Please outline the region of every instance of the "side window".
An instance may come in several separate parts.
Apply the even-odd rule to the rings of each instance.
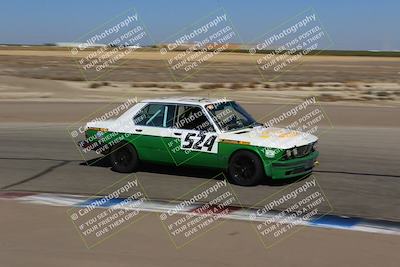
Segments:
[[[208,132],[216,132],[213,126],[203,112],[201,108],[197,106],[183,105],[178,105],[176,118],[174,126],[178,129],[194,130]]]
[[[136,125],[146,126],[161,127],[172,127],[173,123],[173,115],[175,111],[175,105],[155,104],[149,104],[143,108],[137,113],[133,119]]]

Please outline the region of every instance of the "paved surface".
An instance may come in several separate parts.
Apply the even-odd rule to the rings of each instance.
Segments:
[[[348,116],[337,117],[342,110],[331,108],[330,114],[336,116],[334,129],[323,126],[328,130],[320,137],[321,165],[316,170],[315,175],[333,207],[333,214],[400,221],[400,174],[398,164],[400,128],[391,127],[393,120],[377,112],[374,120],[366,120],[370,124],[365,127],[350,127],[346,125],[352,120],[357,124],[358,118],[363,116],[362,109],[348,108]],[[68,124],[42,123],[2,123],[0,135],[0,167],[1,171],[0,188],[4,190],[20,190],[46,192],[92,194],[98,192],[118,179],[122,175],[111,171],[106,161],[100,161],[91,166],[87,166],[75,147],[66,130]],[[150,198],[154,199],[171,200],[176,199],[218,173],[207,170],[173,168],[146,164],[137,174]],[[248,188],[233,186],[243,205],[251,206],[275,192],[281,190],[286,184],[266,184]],[[43,118],[50,117],[51,113],[43,113]],[[383,114],[395,116],[388,112],[380,110]],[[263,106],[251,106],[256,110]],[[95,159],[95,155],[86,158]]]
[[[322,106],[334,125],[332,129],[327,121],[323,119],[319,145],[321,166],[317,167],[315,175],[331,204],[334,214],[400,221],[400,169],[398,163],[400,151],[398,120],[399,108],[359,107],[348,107],[329,105]],[[108,161],[100,160],[88,167],[67,132],[67,127],[99,108],[104,108],[105,103],[23,103],[1,103],[0,108],[2,119],[0,126],[0,190],[19,190],[43,192],[94,194],[121,178],[121,174],[111,171]],[[176,199],[220,172],[208,170],[174,168],[146,164],[137,174],[150,198],[154,199],[171,200]],[[287,184],[276,184],[267,183],[254,187],[233,187],[243,205],[252,206],[281,189]],[[246,104],[245,106],[259,121],[263,121],[283,105],[259,104]],[[97,155],[93,153],[84,158],[92,163]],[[112,105],[107,107],[104,111],[111,109]],[[326,206],[325,211],[330,209]]]
[[[11,200],[4,201],[0,202],[0,211],[8,216],[0,216],[1,229],[0,254],[0,266],[7,266],[105,266],[194,266],[264,266],[374,266],[398,266],[400,242],[400,237],[396,236],[311,228],[304,228],[288,238],[266,250],[249,223],[237,221],[228,221],[183,247],[177,250],[161,225],[157,213],[152,213],[91,249],[86,248],[66,213],[67,208],[23,204],[19,204]]]

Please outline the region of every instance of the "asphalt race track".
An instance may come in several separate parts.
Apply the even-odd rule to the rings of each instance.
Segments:
[[[400,221],[400,175],[398,161],[400,128],[393,127],[394,121],[384,116],[389,122],[384,122],[378,118],[375,122],[368,125],[354,127],[349,125],[352,119],[356,121],[353,125],[358,125],[362,119],[356,119],[363,113],[354,108],[354,118],[336,118],[335,126],[331,129],[325,125],[326,131],[320,138],[319,149],[321,153],[319,160],[322,164],[317,167],[314,174],[325,193],[333,208],[332,214],[387,220]],[[66,129],[70,123],[8,122],[0,124],[0,163],[1,173],[0,186],[1,190],[67,193],[90,195],[100,191],[123,176],[110,170],[108,161],[102,160],[88,167],[74,145]],[[145,164],[136,174],[150,198],[160,200],[174,200],[218,173],[214,170],[179,168]],[[255,187],[245,187],[233,186],[243,206],[251,206],[275,192],[281,190],[287,183],[266,183]],[[328,110],[332,117],[339,116],[343,110],[339,107],[332,107]],[[246,106],[250,111],[260,110],[261,106]],[[386,112],[370,109],[377,114]],[[97,158],[95,153],[91,159]],[[397,109],[392,109],[395,115]]]

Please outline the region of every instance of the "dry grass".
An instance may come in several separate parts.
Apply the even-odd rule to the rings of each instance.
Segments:
[[[247,87],[250,88],[257,88],[260,83],[256,81],[252,82],[250,82]]]
[[[266,88],[272,88],[273,86],[271,84],[267,83],[265,83],[263,87]]]
[[[231,89],[235,90],[245,88],[245,86],[243,84],[239,83],[233,83],[228,87]]]
[[[108,82],[96,82],[89,84],[89,88],[98,88],[104,86],[108,86],[111,84]]]
[[[335,95],[324,93],[320,95],[319,95],[317,99],[322,102],[330,102],[343,101],[348,100],[345,97],[341,96]]]
[[[148,88],[158,88],[158,84],[156,83],[135,83],[131,84],[131,87],[135,87]]]
[[[386,97],[391,95],[391,93],[384,91],[380,91],[376,92],[376,95],[379,97]]]
[[[178,89],[183,89],[183,87],[182,86],[178,84],[162,83],[155,83],[149,82],[151,83],[142,82],[144,83],[135,83],[131,84],[131,87],[148,88],[161,88]]]
[[[220,83],[207,83],[205,84],[201,84],[200,87],[202,89],[214,89],[223,88],[225,87],[224,84]]]
[[[297,86],[302,87],[313,87],[314,85],[314,83],[312,82],[301,82],[297,83]]]

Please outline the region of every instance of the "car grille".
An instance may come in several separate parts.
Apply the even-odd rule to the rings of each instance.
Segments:
[[[289,149],[286,152],[285,159],[289,159],[298,158],[304,157],[308,155],[312,152],[313,152],[313,147],[314,143],[311,143],[306,145]]]

